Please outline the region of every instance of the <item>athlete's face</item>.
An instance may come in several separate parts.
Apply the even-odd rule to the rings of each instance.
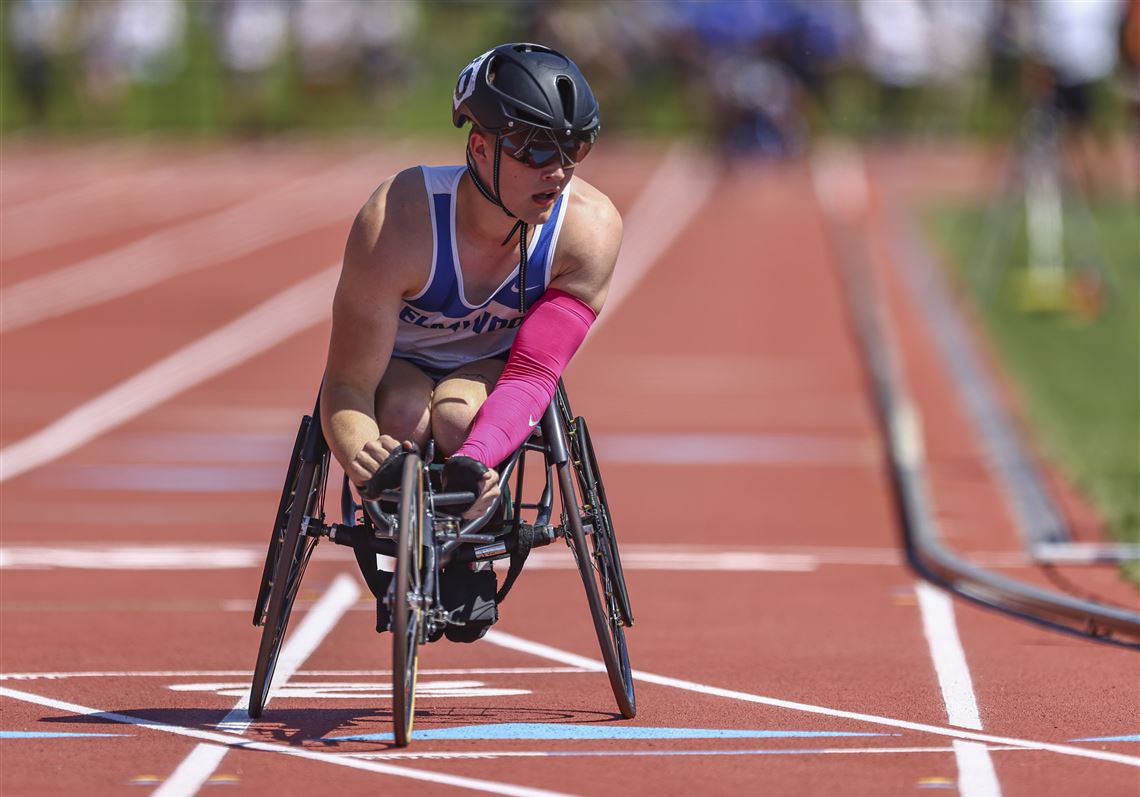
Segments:
[[[544,158],[545,162],[538,165],[530,165],[511,156],[512,148],[505,143],[500,159],[499,180],[500,198],[505,206],[520,219],[532,225],[544,223],[550,218],[558,198],[569,182],[577,164],[562,156]],[[493,188],[493,175],[495,135],[475,130],[470,137],[470,147],[479,174],[489,188]],[[532,162],[542,158],[543,152],[531,142],[518,142],[526,148],[526,160]]]

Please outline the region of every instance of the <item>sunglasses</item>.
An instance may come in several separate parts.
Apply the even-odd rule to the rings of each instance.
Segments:
[[[581,162],[589,152],[597,136],[595,131],[580,137],[573,134],[556,135],[553,131],[543,128],[529,127],[524,129],[500,134],[503,151],[512,158],[532,168],[540,168],[548,166],[557,156],[562,167],[572,167]]]

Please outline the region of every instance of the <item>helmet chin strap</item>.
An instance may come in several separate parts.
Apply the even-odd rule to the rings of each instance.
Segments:
[[[486,200],[502,209],[505,214],[517,221],[501,244],[505,247],[513,238],[517,230],[520,235],[520,255],[518,289],[519,295],[519,311],[524,315],[526,311],[526,272],[528,256],[528,224],[515,216],[503,203],[500,197],[500,182],[501,138],[496,132],[493,165],[493,192],[486,186],[478,175],[469,144],[466,153],[467,170],[473,183]]]

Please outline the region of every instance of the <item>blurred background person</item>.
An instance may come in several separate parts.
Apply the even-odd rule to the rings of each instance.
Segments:
[[[714,137],[723,155],[730,158],[745,154],[778,157],[802,153],[810,138],[810,103],[827,104],[829,77],[845,55],[853,29],[847,8],[839,4],[800,2],[796,0],[676,0],[668,5],[670,13],[662,25],[683,74],[687,74],[690,91],[698,107],[703,106]]]
[[[219,60],[224,70],[227,118],[240,132],[257,134],[271,130],[275,125],[273,105],[274,71],[282,63],[288,47],[290,9],[287,0],[226,0],[214,11],[213,30]]]
[[[173,79],[185,63],[187,7],[183,0],[90,0],[79,5],[85,97],[96,107],[121,103],[134,88],[139,101],[125,104],[129,125],[145,129],[156,120],[152,105],[159,100],[154,91]]]
[[[361,95],[374,106],[386,103],[392,90],[408,84],[419,77],[420,69],[412,45],[422,23],[422,8],[418,2],[386,2],[358,4],[356,25],[359,38],[359,69],[357,79]]]
[[[14,73],[17,92],[31,124],[40,125],[48,119],[58,63],[65,55],[67,31],[73,4],[71,0],[14,0],[10,6],[8,25],[9,51]]]
[[[358,53],[357,24],[357,11],[367,5],[348,0],[297,0],[293,18],[293,36],[297,53],[302,83],[307,93],[317,93],[336,90],[349,83]]]
[[[1140,0],[1129,0],[1126,13],[1122,22],[1120,36],[1120,49],[1123,68],[1120,83],[1122,96],[1131,124],[1132,139],[1126,156],[1131,162],[1131,167],[1128,171],[1133,181],[1129,187],[1134,190],[1140,182]]]
[[[1109,144],[1094,121],[1099,100],[1098,91],[1114,76],[1120,51],[1119,40],[1125,9],[1125,0],[1034,0],[1030,5],[1032,63],[1025,89],[1031,102],[1049,105],[1061,130],[1065,158],[1085,191],[1098,192],[1100,184],[1114,171],[1114,161]]]
[[[933,72],[933,34],[930,17],[922,0],[861,0],[859,7],[862,36],[862,61],[868,73],[877,84],[877,117],[880,134],[901,130],[903,119],[913,111],[914,97]]]

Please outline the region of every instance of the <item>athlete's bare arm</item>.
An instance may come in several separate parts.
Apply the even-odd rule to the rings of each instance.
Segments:
[[[422,287],[431,260],[431,232],[427,223],[426,194],[420,169],[408,169],[381,184],[356,217],[346,245],[342,270],[333,305],[333,324],[321,396],[321,416],[323,429],[332,453],[354,483],[365,483],[399,441],[381,436],[376,417],[376,392],[394,349],[401,299]]]
[[[580,178],[575,178],[570,198],[571,202],[559,239],[549,288],[559,289],[571,294],[589,305],[595,313],[600,314],[610,287],[622,239],[622,223],[620,215],[606,195]]]

